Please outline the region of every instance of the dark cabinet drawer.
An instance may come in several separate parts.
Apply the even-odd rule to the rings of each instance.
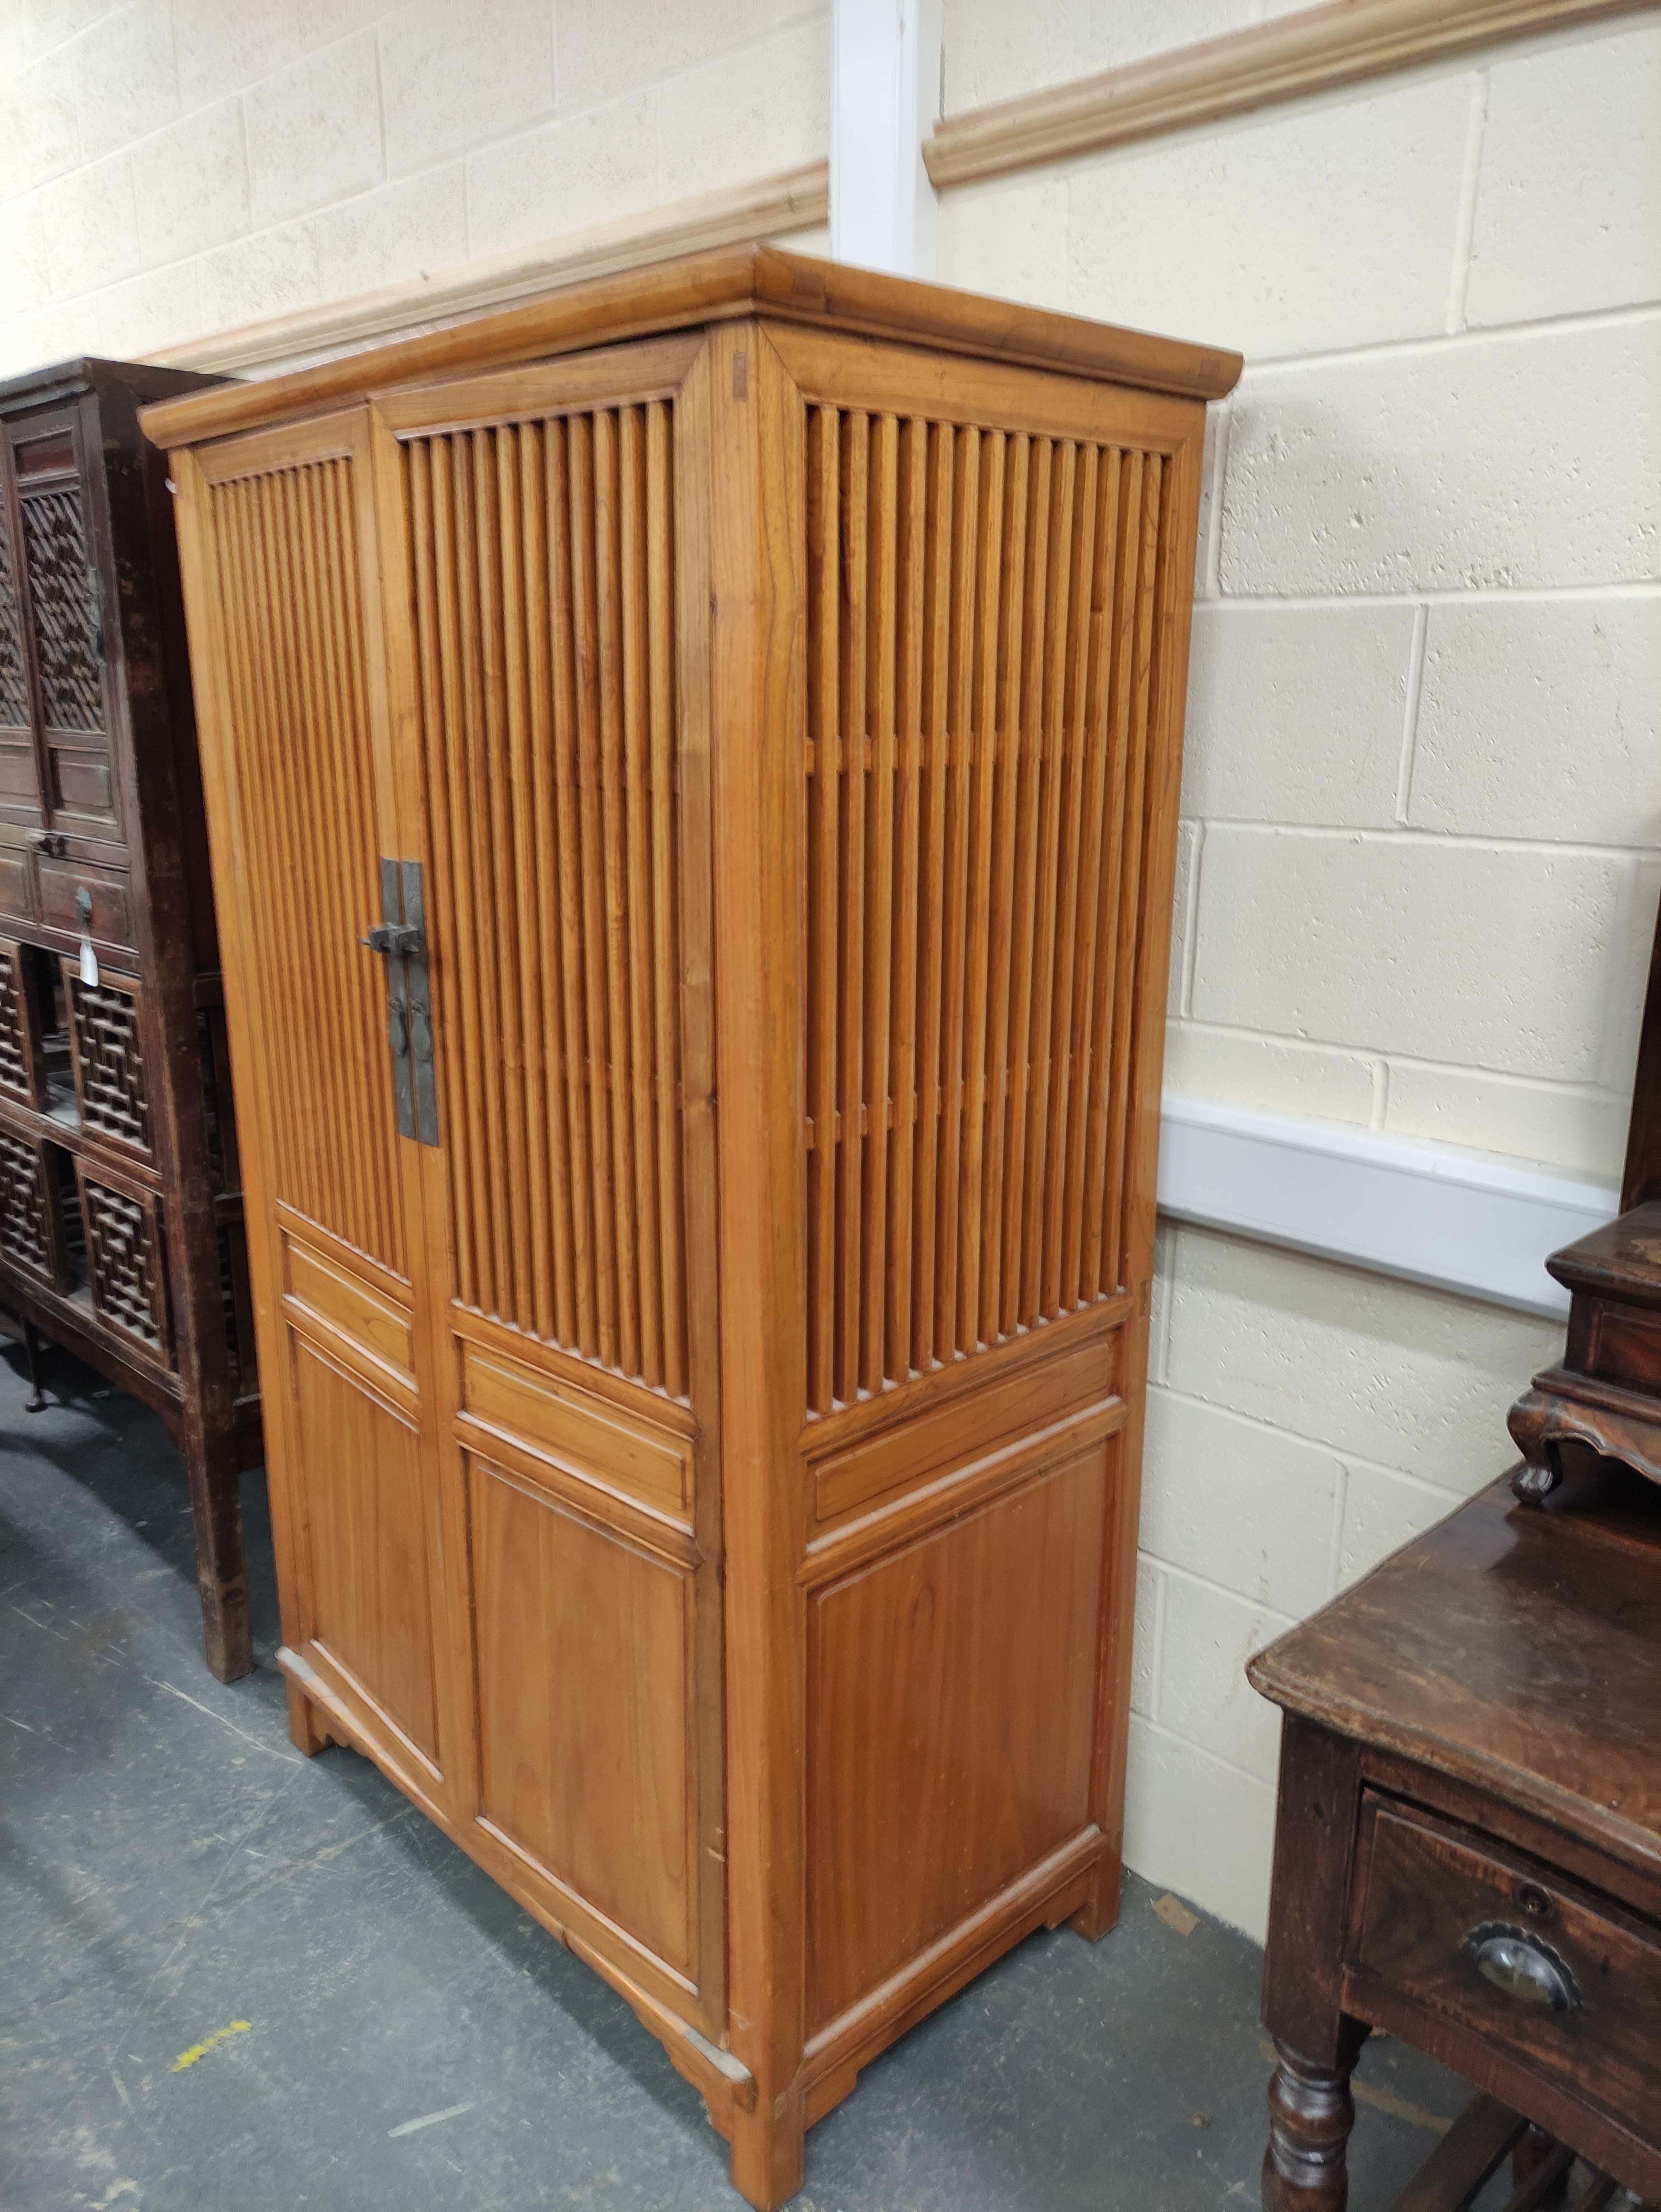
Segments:
[[[14,848],[0,847],[0,914],[10,919],[31,921],[35,918],[33,877],[30,854]]]
[[[1661,1929],[1520,1854],[1390,1800],[1374,1796],[1366,1804],[1363,1828],[1365,1889],[1352,1920],[1349,1966],[1359,1989],[1380,1985],[1470,2034],[1486,2049],[1505,2053],[1661,2141],[1661,2081],[1653,2063],[1661,2044]]]
[[[46,926],[79,935],[83,926],[76,896],[83,887],[90,895],[92,905],[89,934],[95,942],[130,948],[135,941],[128,880],[125,873],[71,861],[43,860],[39,865],[40,919]]]

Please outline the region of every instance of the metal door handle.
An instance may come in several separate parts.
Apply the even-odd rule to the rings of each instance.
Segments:
[[[424,954],[424,933],[420,928],[384,924],[373,927],[367,934],[358,940],[362,945],[384,957],[419,960]]]
[[[1539,1936],[1521,1927],[1489,1921],[1470,1929],[1463,1946],[1483,1978],[1504,1994],[1532,2007],[1561,2014],[1579,2009],[1583,2001],[1576,1978],[1565,1960]]]

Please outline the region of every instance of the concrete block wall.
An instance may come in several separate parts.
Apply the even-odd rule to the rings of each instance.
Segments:
[[[1518,1156],[1615,1179],[1623,1140],[1642,985],[1661,875],[1661,20],[1655,12],[944,195],[940,270],[946,282],[1243,349],[1248,368],[1210,436],[1184,780],[1166,1084],[1195,1096]],[[1554,1325],[1194,1229],[1162,1234],[1145,1497],[1127,1849],[1132,1865],[1255,1933],[1265,1921],[1278,1726],[1241,1678],[1245,1656],[1511,1462],[1504,1409],[1561,1339]],[[1072,77],[1262,17],[1252,0],[1099,9],[1080,0],[946,0],[947,108]]]
[[[824,157],[829,133],[829,26],[826,0],[702,0],[686,8],[635,0],[6,0],[0,7],[0,374],[87,350],[124,357],[356,294]]]

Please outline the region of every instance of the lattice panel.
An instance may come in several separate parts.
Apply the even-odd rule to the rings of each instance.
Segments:
[[[220,484],[211,495],[251,904],[273,951],[259,963],[259,1012],[273,1096],[274,1194],[401,1276],[408,1274],[383,968],[357,941],[380,917],[379,846],[374,805],[353,463],[341,457]]]
[[[32,1067],[23,1002],[24,981],[16,949],[0,944],[0,1085],[33,1100]]]
[[[24,652],[22,617],[15,572],[10,533],[3,513],[0,513],[0,726],[27,728],[31,720]]]
[[[48,1224],[49,1195],[40,1157],[33,1146],[0,1129],[0,1254],[38,1273],[51,1276],[52,1261]]]
[[[807,1088],[809,1404],[820,1413],[1110,1294],[1119,1280],[1143,806],[1169,488],[1158,455],[818,407],[808,416],[809,713]]]
[[[439,957],[435,971],[460,1295],[468,1304],[674,1395],[686,1391],[678,993],[671,407],[656,403],[411,441],[406,450]]]
[[[88,987],[68,967],[65,973],[82,1118],[86,1127],[148,1152],[151,1143],[137,1000],[133,995],[108,983]]]
[[[106,728],[99,649],[99,617],[79,491],[67,488],[33,495],[21,501],[27,569],[46,722],[54,728],[93,732]]]
[[[94,1310],[103,1318],[128,1331],[159,1355],[167,1355],[166,1297],[159,1223],[147,1206],[132,1196],[95,1182],[83,1172],[81,1188],[87,1238],[88,1273]]]

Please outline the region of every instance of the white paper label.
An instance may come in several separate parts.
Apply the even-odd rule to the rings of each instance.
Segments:
[[[95,988],[99,985],[100,976],[97,959],[90,940],[83,935],[80,945],[79,969],[81,983],[88,988]]]

